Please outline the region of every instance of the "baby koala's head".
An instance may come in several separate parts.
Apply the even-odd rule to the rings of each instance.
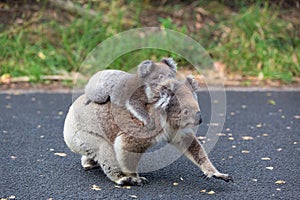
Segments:
[[[138,71],[137,73],[138,77],[143,84],[159,84],[162,82],[167,79],[171,79],[175,78],[177,70],[177,63],[171,58],[163,58],[161,61],[156,63],[150,60],[146,60],[140,63],[138,67]]]
[[[138,70],[137,75],[140,82],[144,87],[147,98],[148,103],[153,102],[154,100],[154,91],[162,84],[167,80],[171,80],[175,78],[177,70],[177,63],[172,59],[174,58],[163,58],[160,62],[154,63],[154,62],[150,60],[146,60],[140,63],[138,67]]]

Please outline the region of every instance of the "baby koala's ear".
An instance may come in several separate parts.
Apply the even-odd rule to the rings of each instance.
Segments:
[[[162,62],[169,66],[171,70],[175,72],[176,74],[177,70],[177,63],[173,60],[174,59],[170,57],[168,58],[164,58],[160,61]]]
[[[200,89],[198,83],[195,79],[194,76],[190,75],[189,74],[186,78],[186,82],[190,87],[191,85],[191,88],[195,91],[199,90]]]
[[[154,65],[153,61],[149,60],[144,60],[146,61],[142,61],[138,66],[138,76],[142,78],[146,77],[152,70]]]

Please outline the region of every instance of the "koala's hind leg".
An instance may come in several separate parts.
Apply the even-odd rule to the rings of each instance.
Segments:
[[[190,160],[195,164],[202,170],[204,174],[204,178],[209,178],[213,177],[219,179],[221,179],[227,182],[232,181],[233,183],[233,178],[227,174],[220,173],[213,165],[209,159],[204,149],[198,140],[194,135],[192,132],[190,133],[182,134],[178,134],[176,138],[175,137],[171,143],[175,146]]]
[[[134,185],[141,185],[148,182],[147,178],[141,177],[139,176],[137,171],[138,167],[138,164],[142,155],[141,153],[132,152],[131,150],[133,150],[130,148],[135,148],[135,146],[134,145],[125,147],[126,146],[124,141],[122,135],[116,138],[115,142],[114,147],[116,158],[122,171],[122,172],[127,176],[122,179],[119,180],[121,185],[122,185],[125,180],[125,184]]]
[[[107,176],[110,180],[118,184],[122,185],[123,182],[125,182],[125,181],[121,182],[119,181],[126,178],[126,175],[124,174],[119,166],[115,156],[114,150],[112,144],[107,141],[104,139],[103,138],[99,144],[99,148],[97,152],[96,153],[94,160],[99,164],[103,171]]]

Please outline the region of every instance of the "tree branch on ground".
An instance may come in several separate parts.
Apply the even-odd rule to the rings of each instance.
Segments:
[[[52,5],[68,12],[74,14],[82,16],[93,17],[97,15],[97,13],[93,10],[88,10],[72,3],[71,1],[67,0],[49,0],[49,1]]]

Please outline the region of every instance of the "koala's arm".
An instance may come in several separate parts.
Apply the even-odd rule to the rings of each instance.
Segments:
[[[207,154],[201,144],[191,130],[191,132],[189,133],[181,134],[177,134],[176,138],[175,138],[170,142],[190,160],[202,170],[206,179],[206,177],[208,178],[212,177],[224,180],[225,182],[233,181],[232,177],[227,174],[220,173],[213,165],[209,159]]]
[[[127,110],[134,115],[137,119],[141,121],[146,125],[150,123],[151,119],[148,113],[148,111],[146,105],[146,95],[141,91],[143,90],[139,89],[127,100],[126,105]]]

